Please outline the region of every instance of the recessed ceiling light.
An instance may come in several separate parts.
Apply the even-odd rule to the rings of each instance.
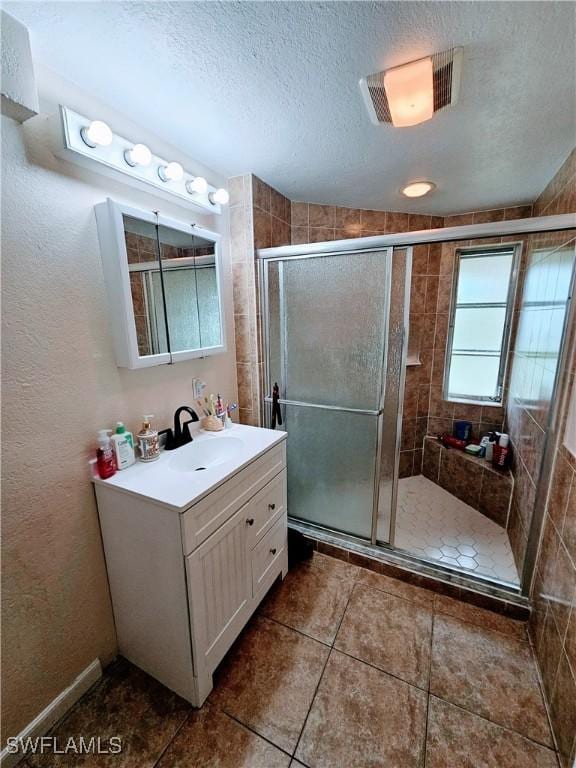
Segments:
[[[402,194],[407,197],[413,198],[422,197],[435,189],[435,184],[427,181],[421,181],[419,182],[415,182],[408,185],[402,189]]]

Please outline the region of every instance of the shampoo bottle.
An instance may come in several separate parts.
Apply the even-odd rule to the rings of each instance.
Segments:
[[[96,459],[98,475],[102,479],[106,479],[111,477],[116,473],[117,469],[116,461],[114,452],[109,435],[112,431],[104,429],[98,431],[98,442],[99,446],[97,450]]]
[[[135,460],[135,456],[133,444],[133,437],[131,433],[127,431],[122,422],[117,422],[116,430],[111,439],[116,459],[117,469],[122,470],[134,464]]]
[[[493,466],[499,469],[504,469],[507,465],[510,451],[509,444],[509,436],[506,434],[501,434],[497,445],[494,446],[493,453]]]
[[[160,456],[160,451],[158,434],[157,430],[151,429],[150,421],[154,415],[145,415],[143,418],[143,424],[142,428],[138,434],[138,445],[140,453],[139,457],[141,461],[146,462],[157,460]]]

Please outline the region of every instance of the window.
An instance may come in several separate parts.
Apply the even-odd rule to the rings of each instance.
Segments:
[[[462,249],[456,250],[456,259],[444,380],[444,398],[448,400],[492,402],[499,405],[502,401],[503,388],[516,283],[518,245],[486,248]]]

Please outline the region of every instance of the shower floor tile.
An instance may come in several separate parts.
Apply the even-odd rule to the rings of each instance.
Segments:
[[[399,483],[396,522],[396,546],[412,554],[449,566],[508,583],[520,584],[508,536],[506,530],[422,475],[400,479]]]

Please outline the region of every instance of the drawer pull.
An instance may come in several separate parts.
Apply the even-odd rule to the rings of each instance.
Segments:
[[[272,503],[268,505],[268,508],[273,511],[276,507],[275,503]]]
[[[270,551],[271,554],[274,555],[276,554],[277,550],[276,548],[271,548]]]
[[[250,526],[252,526],[254,523],[254,518],[249,518],[246,520],[246,524]]]

